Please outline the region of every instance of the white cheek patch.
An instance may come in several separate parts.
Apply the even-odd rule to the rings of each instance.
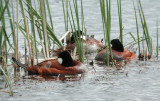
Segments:
[[[62,58],[58,58],[57,60],[59,64],[62,64],[62,60],[63,62]]]
[[[112,48],[112,43],[111,46]]]
[[[82,35],[84,36],[79,37],[82,38],[84,40],[86,40],[86,36]]]

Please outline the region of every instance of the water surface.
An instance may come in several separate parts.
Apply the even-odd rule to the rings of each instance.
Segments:
[[[88,73],[79,81],[61,81],[59,80],[55,81],[45,80],[41,78],[37,80],[27,79],[20,78],[17,82],[13,83],[13,88],[15,92],[14,97],[11,97],[4,93],[0,93],[0,101],[30,101],[28,100],[37,101],[159,101],[160,99],[160,78],[159,80],[160,74],[160,60],[151,60],[146,62],[138,61],[133,61],[125,66],[122,70],[117,70],[113,68],[107,67],[103,65],[94,64],[95,71],[92,66],[85,64],[89,69]],[[100,40],[103,36],[103,32],[101,20],[101,14],[99,4],[99,0],[84,0],[84,10],[85,22],[88,34],[95,34],[96,39]],[[147,22],[150,34],[154,40],[156,40],[156,25],[157,18],[160,19],[160,11],[159,0],[141,0],[143,7],[144,12]],[[123,24],[124,28],[123,32],[126,33],[131,32],[136,36],[136,26],[133,5],[131,0],[122,0],[122,8]],[[65,33],[64,28],[63,14],[63,10],[62,5],[60,0],[56,0],[54,1],[50,0],[50,5],[52,12],[54,26],[55,32],[59,37]],[[117,12],[117,5],[116,0],[112,1],[112,21],[111,38],[117,38],[119,34],[119,28]],[[132,41],[132,38],[128,35],[124,37],[124,45]],[[23,54],[24,47],[21,42],[19,47]],[[89,61],[94,59],[95,54],[94,53]],[[3,91],[8,90],[1,85]],[[152,41],[154,42],[154,48],[156,41]],[[139,20],[139,25],[141,25],[140,22]]]

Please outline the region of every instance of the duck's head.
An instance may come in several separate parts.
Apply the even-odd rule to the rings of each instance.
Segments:
[[[78,38],[84,38],[86,36],[82,37],[84,34],[80,29],[80,31],[76,30],[78,31],[73,32],[71,38],[71,42],[72,44],[76,42],[75,41],[74,35],[77,35]]]
[[[69,52],[68,51],[64,51],[60,53],[59,52],[58,58],[59,59],[57,59],[60,64],[65,67],[68,67],[73,66],[73,60]]]
[[[120,39],[113,39],[112,41],[111,39],[112,49],[113,49],[119,52],[123,52],[124,50],[124,48],[122,44],[119,40]]]

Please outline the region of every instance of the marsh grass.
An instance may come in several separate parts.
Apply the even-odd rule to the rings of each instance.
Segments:
[[[49,16],[50,22],[50,23],[52,30],[54,30],[52,18],[50,8],[48,0],[46,0],[46,4]]]
[[[119,19],[119,23],[120,35],[120,40],[123,45],[123,31],[122,18],[122,11],[121,4],[121,0],[117,0],[118,12]]]
[[[10,96],[13,96],[14,92],[13,93],[12,85],[9,73],[7,69],[7,65],[5,60],[3,56],[1,57],[0,58],[2,58],[2,66],[1,64],[0,69],[2,72],[9,87],[10,91]],[[3,67],[4,65],[4,69]]]
[[[41,0],[40,3],[42,16],[42,24],[43,28],[42,28],[44,36],[45,50],[47,58],[49,59],[49,51],[48,38],[47,30],[46,25],[46,15],[45,8],[45,4],[44,0]]]
[[[66,31],[70,30],[68,28],[68,0],[66,0],[66,2],[63,1],[65,0],[62,0],[63,9],[64,21],[65,27],[65,31]]]
[[[33,60],[34,58],[34,53],[36,57],[36,59],[38,59],[38,58],[36,50],[37,45],[36,42],[35,28],[35,23],[33,17],[32,10],[31,9],[32,5],[31,0],[30,0],[25,1],[29,4],[31,5],[29,6],[28,7],[29,15],[31,26],[31,32],[33,36],[33,40],[32,38],[33,42],[32,40],[33,47],[32,45],[33,49],[32,47],[33,51],[32,49],[33,56]],[[37,62],[38,62],[39,61],[37,61]]]
[[[24,10],[23,4],[22,0],[19,0],[20,5],[22,14],[24,19],[23,20],[25,25],[25,29],[27,38],[29,50],[30,60],[31,58],[30,62],[31,60],[31,65],[33,65],[33,54],[31,50],[31,43],[29,38],[29,34],[27,22],[26,16]]]
[[[27,1],[26,3],[25,1],[25,5],[26,5],[28,9],[25,9],[29,15],[30,19],[29,20],[31,23],[31,34],[29,34],[29,38],[32,44],[31,47],[35,50],[31,52],[35,54],[36,54],[36,58],[38,58],[37,53],[38,52],[37,45],[38,44],[42,46],[42,51],[43,49],[44,53],[45,58],[49,58],[49,51],[51,44],[52,43],[53,43],[59,46],[63,46],[63,45],[57,37],[54,32],[53,25],[51,17],[51,14],[49,8],[50,10],[48,3],[48,1],[46,1],[46,3],[44,1],[40,1],[38,2],[39,4],[39,9],[36,9],[35,4],[33,7],[31,1]],[[23,24],[22,24],[18,26],[20,27],[19,28],[22,33],[23,33],[24,37],[28,40],[28,36],[25,35],[26,31],[27,30],[23,30],[26,28],[23,28]],[[47,6],[47,8],[50,18],[49,16],[51,24],[50,25],[47,23],[46,12],[47,12],[45,8],[46,4]],[[38,37],[37,36],[36,38],[35,31],[37,29],[38,36]],[[39,12],[35,10],[40,10],[40,13],[37,13]],[[39,40],[39,43],[37,39],[39,36],[39,38],[40,42]]]
[[[111,0],[105,0],[107,1],[104,0],[100,0],[100,5],[102,20],[104,34],[104,38],[106,49],[106,65],[109,66],[109,57],[108,50],[109,48],[111,58],[112,56],[112,51],[110,41],[111,27]]]
[[[156,54],[158,60],[159,52],[159,39],[158,36],[159,38],[158,31],[159,31],[158,28],[158,19],[157,22],[157,41]]]
[[[18,4],[17,7],[17,19],[16,23],[18,27],[17,28],[17,37],[16,39],[15,36],[15,29],[14,14],[13,10],[14,8],[12,6],[12,13],[13,16],[11,16],[8,6],[9,2],[9,0],[5,0],[5,4],[3,5],[1,0],[1,11],[0,18],[2,25],[0,29],[0,40],[1,38],[0,44],[2,47],[3,41],[6,46],[6,53],[7,51],[7,44],[9,44],[10,48],[15,49],[17,55],[18,53],[17,48],[18,50],[18,28],[24,36],[28,43],[28,47],[31,60],[31,64],[33,65],[33,60],[35,55],[37,60],[38,60],[37,51],[38,53],[37,45],[41,44],[43,48],[44,52],[46,58],[49,58],[49,52],[50,44],[53,43],[59,46],[60,47],[64,46],[63,45],[57,37],[54,32],[54,28],[48,0],[44,1],[42,0],[38,1],[34,0],[34,3],[31,2],[31,0],[22,1],[22,0],[17,0],[17,4],[19,2],[19,3],[23,17],[22,21],[18,21]],[[77,31],[77,29],[79,33],[81,29],[83,33],[84,32],[85,26],[83,10],[83,0],[79,1],[81,5],[78,5],[77,0],[62,0],[64,19],[65,27],[65,31],[68,31],[70,27],[72,31],[72,32],[76,32],[74,36],[77,41],[76,40],[77,49],[79,56],[80,61],[83,62],[83,46],[82,39],[78,38],[77,33],[78,35]],[[146,40],[147,47],[149,55],[150,54],[152,54],[152,44],[147,25],[142,6],[140,0],[137,0],[137,5],[142,26],[143,30],[143,34],[144,38],[140,38],[139,35],[138,19],[137,18],[136,8],[133,1],[133,3],[135,14],[136,23],[137,31],[137,40],[135,37],[130,31],[129,33],[134,40],[134,44],[138,43],[138,47],[139,53],[140,55],[141,48],[140,43],[142,40],[142,46],[144,51],[144,40]],[[104,34],[105,44],[108,50],[108,47],[109,48],[110,54],[112,57],[112,53],[110,43],[111,21],[111,0],[100,0],[100,4],[102,20]],[[7,10],[9,18],[13,18],[13,20],[9,19],[11,30],[12,31],[11,36],[16,41],[13,41],[14,47],[16,47],[17,49],[13,48],[12,44],[10,43],[8,35],[6,33],[5,29],[5,25],[4,12]],[[120,39],[123,44],[123,36],[122,19],[122,15],[121,0],[117,0],[118,13],[119,21]],[[47,21],[46,13],[48,13],[49,17],[50,25]],[[109,54],[107,57],[107,66],[109,62]],[[30,30],[27,23],[31,23],[31,24]],[[38,8],[36,5],[35,1],[39,3]],[[38,38],[37,36],[36,38],[36,33],[38,33]],[[38,42],[37,38],[41,39]],[[109,50],[105,51],[108,53],[108,51]],[[158,42],[157,40],[157,44],[158,46]],[[4,41],[1,40],[4,39]],[[30,16],[25,16],[28,15]]]
[[[152,48],[151,41],[148,29],[146,20],[143,10],[141,3],[141,1],[139,0],[137,0],[137,4],[140,17],[143,30],[143,34],[145,38],[147,46],[148,51],[151,56],[152,54]]]
[[[143,38],[142,36],[140,40],[140,38],[139,29],[140,31],[139,27],[137,14],[136,9],[136,7],[133,0],[132,0],[134,9],[136,23],[137,35],[137,42],[136,42],[138,45],[138,56],[140,60],[145,60],[144,58],[148,57],[149,59],[152,55],[152,49],[153,51],[152,44],[152,40],[149,34],[149,33],[148,29],[147,24],[143,10],[142,5],[140,0],[137,0],[137,6],[138,10],[141,23],[143,32],[143,36],[142,34]],[[144,53],[145,47],[145,43],[147,44],[147,48],[146,53]],[[142,45],[139,43],[142,42]]]
[[[1,62],[0,66],[0,70],[2,74],[5,78],[5,80],[6,82],[9,87],[10,91],[10,95],[13,96],[13,91],[11,81],[10,76],[7,69],[7,64],[8,54],[9,50],[10,50],[14,49],[15,43],[14,42],[16,41],[12,42],[14,43],[14,46],[13,47],[9,39],[11,38],[13,40],[15,39],[15,30],[14,25],[12,19],[4,19],[6,18],[4,17],[8,16],[8,18],[11,18],[12,17],[10,12],[9,5],[9,0],[3,0],[5,2],[1,2],[3,1],[1,0],[0,3],[0,13],[1,11],[0,16],[0,58]],[[11,31],[11,33],[8,33],[6,30],[6,20],[9,20],[10,27]],[[5,12],[7,12],[6,14],[5,16]]]
[[[79,58],[79,59],[82,63],[84,61],[83,58],[84,51],[83,50],[83,39],[79,38],[80,35],[81,37],[80,32],[81,30],[82,32],[85,30],[83,30],[85,26],[84,23],[83,7],[83,3],[82,0],[81,1],[81,10],[80,8],[81,13],[79,13],[77,0],[73,0],[71,1],[65,0],[67,1],[62,0],[63,9],[64,19],[65,27],[65,31],[69,30],[69,24],[72,31],[75,41],[75,43],[76,45]],[[81,25],[80,22],[80,16],[78,15],[81,15]],[[72,6],[71,7],[71,2],[74,5]]]
[[[136,10],[135,5],[133,0],[132,0],[135,13],[136,24],[137,32],[137,37],[138,41],[137,39],[138,43],[137,41],[138,45],[138,52],[140,53],[138,53],[140,56],[141,47],[140,49],[140,44],[139,31],[138,22]]]
[[[17,0],[16,4],[17,16],[16,23],[15,20],[15,16],[14,18],[15,13],[13,9],[15,9],[12,2],[12,14],[11,14],[9,6],[9,0],[2,0],[0,2],[0,25],[1,23],[0,30],[0,54],[3,59],[4,68],[0,67],[0,69],[2,72],[10,89],[11,94],[13,97],[13,90],[12,88],[10,76],[7,70],[7,59],[8,59],[7,55],[9,50],[13,49],[15,53],[15,57],[18,58],[18,30],[20,30],[24,37],[27,42],[28,47],[25,46],[25,61],[27,61],[26,57],[27,55],[26,50],[29,49],[30,58],[30,62],[32,66],[34,62],[34,55],[38,61],[38,54],[37,54],[39,51],[37,47],[39,45],[41,45],[43,50],[44,56],[46,59],[51,57],[49,55],[49,50],[52,43],[57,45],[59,47],[63,47],[61,40],[59,40],[54,31],[54,28],[50,9],[48,0],[33,0],[39,3],[37,7],[36,3],[32,3],[32,0]],[[83,43],[81,38],[77,38],[80,36],[80,31],[85,32],[86,37],[87,36],[86,34],[84,17],[83,6],[83,0],[79,1],[75,0],[62,0],[63,12],[64,17],[65,31],[72,30],[70,31],[75,32],[73,35],[76,41],[76,46],[80,62],[84,62],[84,58]],[[129,33],[133,40],[134,41],[128,44],[138,44],[138,46],[139,56],[142,52],[145,58],[152,54],[152,38],[150,37],[145,16],[143,10],[142,5],[140,0],[137,0],[137,6],[141,22],[143,33],[142,37],[140,37],[140,32],[139,34],[140,29],[138,25],[138,18],[135,4],[133,3],[136,23],[137,35],[137,39],[130,31]],[[110,42],[111,30],[111,0],[100,0],[100,6],[102,21],[104,35],[104,39],[106,48],[106,61],[108,67],[109,65],[109,61],[110,55],[112,59],[112,51]],[[123,44],[123,36],[126,34],[123,34],[122,21],[122,15],[121,0],[117,0],[118,14],[119,20],[120,40]],[[5,20],[9,20],[10,25],[11,33],[7,33],[6,31]],[[158,24],[158,20],[157,23],[157,57],[158,59],[159,51],[159,45]],[[20,5],[22,18],[20,19],[18,15],[19,10],[18,7]],[[4,13],[7,12],[7,16],[12,19],[5,19],[4,17]],[[47,21],[48,16],[47,18],[46,16],[48,12],[50,24]],[[146,42],[147,46],[146,52],[144,52],[145,48],[145,44]],[[13,46],[9,39],[11,38],[13,41]],[[15,23],[17,27],[17,35],[15,31],[15,29],[16,31]],[[5,3],[1,2],[5,1]],[[3,53],[2,55],[2,51],[3,49]]]

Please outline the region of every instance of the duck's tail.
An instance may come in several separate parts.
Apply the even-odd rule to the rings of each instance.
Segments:
[[[24,68],[24,70],[27,66],[24,64],[23,64],[17,60],[13,57],[12,58],[13,63],[14,63],[20,67]]]

